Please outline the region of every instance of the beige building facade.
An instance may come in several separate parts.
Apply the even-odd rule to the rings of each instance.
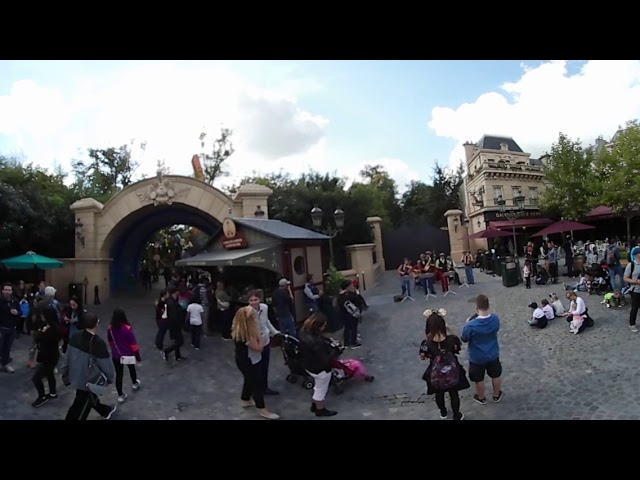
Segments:
[[[551,223],[551,219],[543,218],[537,204],[545,187],[543,169],[544,157],[540,159],[531,158],[531,154],[523,151],[512,137],[485,135],[476,143],[464,143],[466,175],[463,185],[463,199],[460,214],[448,212],[448,225],[453,255],[454,245],[459,249],[465,250],[469,247],[474,253],[479,249],[485,250],[492,247],[487,240],[465,240],[465,236],[480,232],[488,228],[495,228],[510,231],[514,225],[518,233],[534,232]],[[500,211],[498,200],[502,197],[506,202],[506,211],[519,210],[514,199],[519,193],[525,198],[524,210],[514,222],[508,219],[506,214]],[[507,239],[508,243],[512,244],[513,240]],[[519,235],[518,244],[522,241]]]

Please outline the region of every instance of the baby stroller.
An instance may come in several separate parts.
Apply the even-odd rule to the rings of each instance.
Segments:
[[[592,278],[591,283],[591,291],[599,294],[608,289],[610,284],[610,276],[608,267],[605,263],[605,265],[593,263],[586,273]]]
[[[550,281],[550,276],[548,272],[542,265],[538,264],[537,267],[537,272],[535,281],[536,285],[547,285]]]
[[[294,384],[296,383],[299,377],[303,378],[302,386],[306,389],[312,389],[314,385],[314,379],[306,371],[303,366],[301,353],[298,339],[289,335],[283,334],[281,338],[280,346],[284,357],[285,364],[289,369],[290,373],[286,377],[287,382]]]
[[[339,360],[338,358],[345,348],[338,342],[332,339],[331,346],[334,352],[334,358],[332,361],[332,375],[331,384],[336,394],[340,394],[343,392],[342,383],[350,378],[357,377],[362,378],[368,382],[372,382],[375,378],[367,374],[365,367],[360,361],[351,359]],[[315,383],[314,380],[303,367],[301,351],[299,347],[299,341],[295,338],[288,335],[283,335],[281,345],[285,363],[289,368],[290,372],[285,379],[290,383],[295,384],[299,377],[303,378],[302,387],[308,390],[312,389]]]

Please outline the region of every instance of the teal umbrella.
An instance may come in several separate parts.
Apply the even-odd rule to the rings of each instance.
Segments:
[[[48,269],[63,268],[63,262],[55,259],[36,254],[35,252],[29,251],[26,254],[6,259],[1,262],[6,268],[15,269],[41,269],[45,270]]]

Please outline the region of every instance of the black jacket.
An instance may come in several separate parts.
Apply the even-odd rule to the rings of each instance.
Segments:
[[[337,355],[337,351],[330,345],[330,341],[322,335],[317,335],[303,329],[299,333],[300,347],[302,358],[302,362],[305,369],[314,374],[331,371],[331,362]]]
[[[83,308],[78,308],[77,313],[77,322],[74,324],[77,330],[85,330],[84,319],[84,315],[86,314],[86,310],[82,309]],[[73,314],[71,307],[67,305],[64,309],[63,313],[67,318],[71,318]]]
[[[56,325],[51,325],[46,331],[38,330],[35,334],[35,339],[38,349],[36,361],[50,365],[57,365],[59,358],[59,348],[60,335],[59,330]]]
[[[184,316],[183,311],[180,306],[177,300],[176,300],[170,295],[166,302],[167,308],[167,314],[168,328],[171,330],[181,330],[183,323]]]
[[[0,297],[0,328],[15,328],[17,321],[20,316],[20,305],[13,296],[7,301],[4,297]],[[18,315],[11,314],[11,309],[17,309]]]
[[[360,319],[364,305],[363,304],[363,298],[354,292],[346,291],[347,292],[340,293],[337,298],[337,303],[338,309],[343,319],[349,319],[353,318]]]

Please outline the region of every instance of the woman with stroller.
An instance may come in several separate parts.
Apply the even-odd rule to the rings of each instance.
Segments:
[[[428,395],[435,395],[435,400],[440,412],[440,418],[447,419],[448,413],[445,402],[445,393],[449,393],[453,415],[453,420],[464,420],[464,414],[460,412],[460,402],[459,391],[470,387],[464,369],[456,357],[461,352],[461,340],[446,325],[444,318],[447,311],[440,309],[436,311],[426,310],[424,314],[426,321],[425,331],[426,339],[422,341],[419,352],[421,360],[429,360],[429,364],[422,378],[426,381]],[[441,370],[451,372],[447,378],[438,376],[439,372],[433,370],[444,365],[447,361],[450,363],[449,368]]]
[[[264,387],[262,377],[262,354],[263,348],[256,310],[250,306],[239,308],[232,321],[231,336],[235,343],[235,361],[244,378],[241,396],[242,406],[245,408],[256,407],[263,418],[273,420],[280,419],[278,415],[267,410],[264,400]]]
[[[308,318],[304,323],[300,332],[300,347],[302,355],[304,367],[309,374],[313,377],[315,381],[311,407],[310,411],[319,417],[325,417],[334,416],[339,412],[328,410],[325,406],[325,400],[332,378],[332,368],[331,364],[336,355],[336,351],[331,345],[330,340],[323,335],[327,325],[327,319],[323,314],[315,313]]]

